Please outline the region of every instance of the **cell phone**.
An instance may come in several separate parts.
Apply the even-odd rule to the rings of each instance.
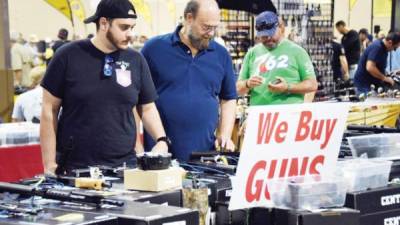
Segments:
[[[273,81],[271,81],[271,84],[274,85],[278,84],[282,82],[280,79],[276,79]]]

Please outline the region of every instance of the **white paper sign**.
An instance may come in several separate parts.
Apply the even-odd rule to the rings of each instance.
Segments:
[[[261,106],[255,106],[250,108],[244,140],[237,171],[236,176],[232,181],[233,189],[229,207],[230,210],[260,206],[270,207],[272,204],[266,180],[297,176],[305,176],[315,174],[326,175],[334,171],[337,159],[350,105],[343,103],[314,103],[308,104]]]

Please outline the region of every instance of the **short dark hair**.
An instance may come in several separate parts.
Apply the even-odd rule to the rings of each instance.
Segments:
[[[367,29],[365,28],[363,28],[359,30],[359,34],[361,34],[368,35],[369,33]]]
[[[344,26],[346,26],[346,24],[343,20],[339,20],[341,21],[336,22],[335,27]]]
[[[184,19],[186,19],[186,18],[189,13],[193,15],[193,18],[196,18],[198,11],[200,7],[200,2],[199,4],[198,0],[190,0],[187,4],[184,10]]]
[[[400,43],[400,33],[398,32],[390,32],[385,38],[388,42],[389,40],[392,41],[393,45],[395,45],[399,43]]]
[[[59,31],[57,36],[62,40],[67,40],[68,38],[68,33],[69,33],[67,29],[63,28],[62,27]]]

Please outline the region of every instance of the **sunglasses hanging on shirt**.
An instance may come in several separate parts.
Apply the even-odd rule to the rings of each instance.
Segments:
[[[106,55],[105,58],[104,62],[103,75],[106,77],[111,77],[113,73],[113,68],[112,64],[114,61],[112,57],[108,55]]]

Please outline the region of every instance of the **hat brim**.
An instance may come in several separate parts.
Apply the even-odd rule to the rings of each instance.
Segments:
[[[86,24],[90,23],[95,22],[98,20],[98,16],[96,15],[92,15],[94,16],[89,17],[84,20],[85,25]]]
[[[85,25],[86,24],[94,22],[95,22],[100,18],[96,15],[92,15],[94,16],[88,17],[88,18],[84,20]],[[108,17],[111,18],[128,18],[137,19],[137,15],[135,14],[131,15],[129,15],[121,17]]]
[[[274,36],[277,30],[277,27],[273,28],[269,30],[267,30],[257,31],[256,36],[259,37],[267,36],[270,37]]]

